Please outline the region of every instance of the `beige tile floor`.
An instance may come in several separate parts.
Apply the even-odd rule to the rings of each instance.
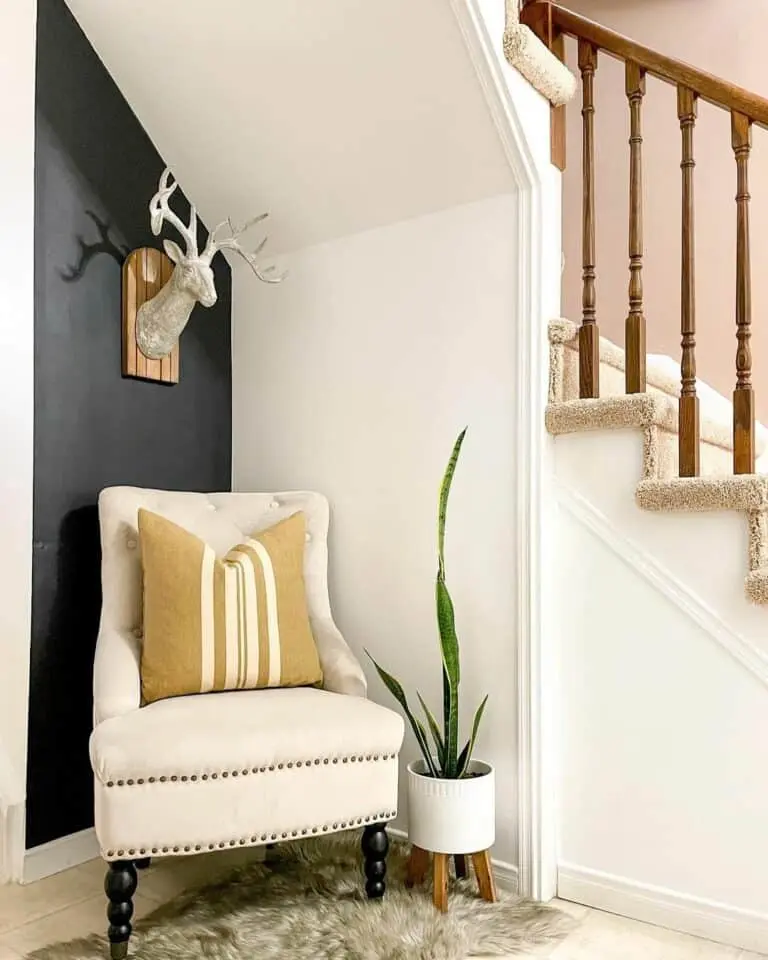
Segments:
[[[18,960],[27,953],[48,944],[103,930],[105,925],[105,899],[101,892],[104,872],[103,862],[96,860],[27,886],[0,886],[0,960]],[[567,960],[760,960],[760,956],[575,905],[562,903],[562,907],[574,915],[578,925],[567,939],[555,947],[536,954],[536,959]],[[141,873],[136,904],[137,916],[143,916],[184,888],[195,884],[230,864],[240,862],[254,855],[246,850],[155,862],[149,870]]]

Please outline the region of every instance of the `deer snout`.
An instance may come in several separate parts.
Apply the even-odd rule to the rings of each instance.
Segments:
[[[215,304],[217,300],[217,295],[213,271],[211,266],[201,265],[198,278],[199,286],[198,294],[197,298],[202,306],[208,308]]]
[[[216,303],[217,299],[213,270],[209,265],[200,261],[188,260],[181,265],[181,285],[204,307],[210,307]]]
[[[212,282],[209,289],[204,291],[199,298],[199,301],[202,306],[207,308],[213,306],[217,300],[217,295],[214,284]]]

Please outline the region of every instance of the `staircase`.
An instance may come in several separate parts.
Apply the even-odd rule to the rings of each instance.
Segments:
[[[548,0],[525,3],[519,17],[559,59],[563,59],[566,36],[577,41],[583,118],[582,151],[582,316],[580,325],[558,320],[550,325],[550,393],[546,419],[548,431],[555,435],[619,428],[633,428],[642,435],[643,463],[635,497],[640,508],[651,511],[737,511],[744,515],[749,528],[748,555],[745,559],[746,596],[753,603],[768,604],[768,477],[761,475],[757,459],[766,452],[768,434],[755,418],[751,344],[752,307],[751,294],[749,168],[753,126],[768,126],[768,101],[686,64],[660,54]],[[694,216],[695,138],[697,103],[701,98],[731,114],[737,248],[734,343],[723,330],[723,350],[733,345],[735,356],[735,385],[731,404],[697,379]],[[682,219],[681,256],[680,361],[646,355],[646,323],[643,304],[643,152],[642,113],[648,77],[676,86],[681,141],[680,154]],[[595,81],[599,58],[606,55],[624,63],[631,134],[629,139],[628,304],[623,349],[600,337],[596,299],[595,212]],[[551,139],[552,163],[565,169],[564,105],[552,106]]]
[[[565,157],[566,104],[551,97],[550,155],[554,166],[581,165],[581,224],[581,315],[549,322],[549,379],[545,423],[554,440],[551,459],[552,496],[547,499],[547,561],[553,625],[542,643],[545,705],[533,716],[556,745],[540,753],[552,765],[553,837],[546,837],[559,897],[728,944],[696,955],[737,959],[742,948],[768,955],[768,897],[766,893],[768,756],[762,732],[768,722],[768,656],[764,607],[768,602],[768,431],[756,420],[751,347],[752,322],[749,171],[754,126],[768,126],[768,101],[650,49],[548,0],[535,0],[521,5],[520,22],[537,36],[549,53],[565,63],[566,42],[577,44],[582,157]],[[697,377],[695,202],[697,107],[702,99],[730,113],[736,247],[733,320],[719,331],[721,353],[734,356],[733,395],[727,399]],[[643,217],[643,108],[663,83],[675,86],[678,135],[665,141],[670,177],[680,178],[679,356],[648,355],[646,344]],[[600,336],[596,276],[596,155],[629,169],[626,226],[623,202],[604,211],[627,239],[627,293],[624,335]],[[630,133],[628,149],[613,137],[597,143],[596,110],[597,67],[605,56],[622,62]],[[641,955],[666,958],[662,933]],[[663,18],[662,4],[647,15]],[[611,81],[611,71],[603,70],[599,82]],[[517,27],[516,7],[507,21]]]

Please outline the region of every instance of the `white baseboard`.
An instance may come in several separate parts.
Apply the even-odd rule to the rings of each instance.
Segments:
[[[687,895],[659,887],[639,883],[615,876],[569,864],[560,864],[558,870],[558,896],[562,899],[584,904],[601,910],[751,951],[764,952],[768,946],[768,915],[739,909],[732,906]]]
[[[0,883],[20,882],[22,877],[25,837],[25,795],[23,778],[14,767],[8,754],[0,743]]]
[[[23,883],[28,884],[86,862],[100,856],[100,852],[94,829],[90,828],[26,850],[24,860]]]
[[[518,867],[501,860],[493,859],[492,863],[496,880],[500,888],[511,893],[518,893]],[[387,831],[392,837],[405,842],[409,841],[407,832],[396,828],[388,828]]]
[[[519,874],[518,867],[502,860],[493,859],[492,861],[495,877],[499,887],[508,892],[518,894]]]
[[[4,805],[2,796],[0,798],[0,884],[21,882],[23,876],[24,856],[25,821],[25,802]]]

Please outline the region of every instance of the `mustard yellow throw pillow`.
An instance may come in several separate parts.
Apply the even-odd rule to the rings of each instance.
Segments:
[[[143,509],[138,512],[144,583],[144,622],[141,667],[143,699],[149,703],[166,697],[228,690],[313,685],[322,682],[322,671],[308,616],[303,573],[306,517],[299,512],[232,548],[223,559],[217,558],[213,549],[199,538],[165,518]]]

